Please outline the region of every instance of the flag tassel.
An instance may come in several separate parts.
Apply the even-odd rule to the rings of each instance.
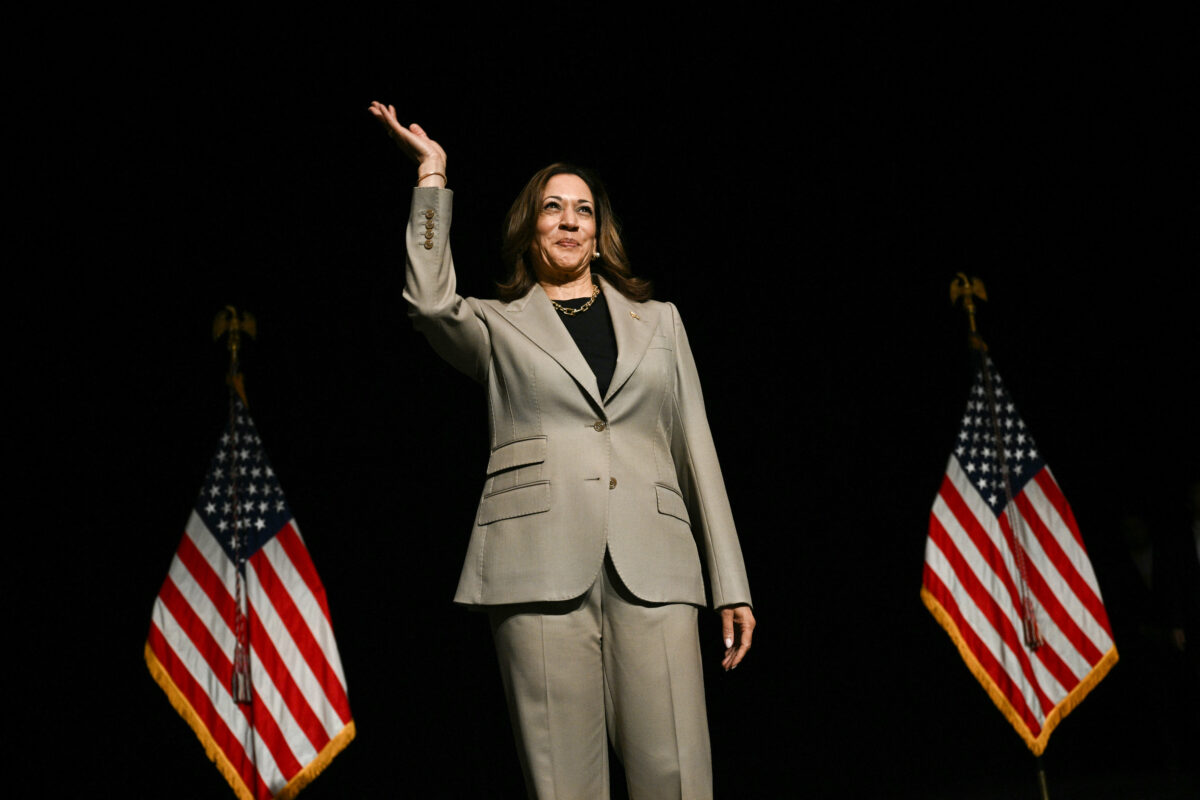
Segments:
[[[231,680],[231,693],[235,702],[244,705],[251,705],[252,697],[248,657],[245,648],[240,641],[236,646],[233,672]]]

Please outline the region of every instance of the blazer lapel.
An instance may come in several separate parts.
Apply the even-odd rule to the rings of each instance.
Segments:
[[[598,280],[604,293],[612,320],[618,353],[614,374],[607,391],[604,401],[611,399],[631,376],[643,358],[657,326],[657,315],[652,306],[645,304],[634,304],[603,278],[598,276]]]
[[[595,376],[540,285],[536,284],[524,297],[505,306],[505,317],[533,343],[558,362],[589,395],[599,408],[602,404]],[[622,347],[621,340],[618,334],[618,348]],[[606,299],[610,298],[613,293],[607,293]],[[618,357],[618,370],[621,364]]]

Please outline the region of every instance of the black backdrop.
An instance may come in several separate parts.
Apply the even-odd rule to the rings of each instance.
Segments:
[[[228,302],[256,313],[261,333],[244,357],[252,411],[328,592],[359,736],[304,796],[518,797],[521,783],[485,621],[450,604],[487,453],[482,391],[440,362],[408,324],[402,302],[402,230],[413,172],[365,111],[372,98],[390,102],[446,146],[455,198],[454,246],[462,294],[488,295],[497,277],[500,222],[510,200],[536,168],[560,158],[596,167],[607,182],[635,264],[687,322],[755,593],[760,627],[747,665],[721,676],[715,619],[703,623],[717,789],[721,797],[833,796],[1008,797],[1032,794],[1033,760],[917,599],[927,519],[970,383],[963,314],[947,302],[950,277],[963,270],[988,282],[981,327],[1021,410],[1074,507],[1115,623],[1119,650],[1137,634],[1118,519],[1136,513],[1159,535],[1183,532],[1183,488],[1196,469],[1197,115],[1190,21],[1114,12],[1028,14],[847,8],[795,20],[681,20],[610,27],[547,17],[489,28],[461,13],[226,16],[204,7],[175,18],[102,16],[38,22],[26,43],[19,170],[32,198],[13,237],[23,272],[35,279],[26,309],[36,365],[11,383],[49,422],[12,421],[22,446],[22,503],[39,522],[13,529],[14,620],[29,691],[18,691],[33,755],[55,758],[40,774],[60,790],[115,790],[130,796],[226,797],[228,790],[140,660],[151,608],[223,422],[225,352],[207,340],[212,314]],[[1177,755],[1139,676],[1154,675],[1154,656],[1126,658],[1054,735],[1046,757],[1052,789],[1092,797],[1131,786],[1182,787]]]

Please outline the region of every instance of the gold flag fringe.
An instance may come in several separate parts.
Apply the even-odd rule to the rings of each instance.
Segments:
[[[167,696],[170,703],[191,728],[203,746],[206,754],[218,769],[240,800],[254,800],[253,795],[224,753],[218,746],[194,709],[160,663],[147,642],[144,648],[144,656],[151,675]],[[322,750],[319,754],[276,795],[276,800],[291,800],[326,768],[333,759],[356,737],[355,723],[351,720]]]
[[[203,746],[206,754],[218,769],[240,800],[255,800],[253,795],[229,760],[214,740],[199,716],[158,660],[147,641],[144,648],[145,659],[151,675],[166,694],[170,703],[191,728]]]
[[[333,759],[337,755],[355,738],[356,732],[355,724],[352,719],[322,750],[304,769],[291,779],[285,788],[276,796],[276,800],[291,800],[326,768]]]
[[[995,683],[967,645],[954,621],[932,594],[923,587],[920,592],[923,603],[954,642],[964,662],[997,707],[1025,742],[1036,757],[1042,755],[1051,734],[1057,726],[1090,692],[1105,676],[1118,659],[1118,654],[1114,644],[1077,686],[1050,711],[1046,718],[1040,735],[1035,737],[1005,695]]]

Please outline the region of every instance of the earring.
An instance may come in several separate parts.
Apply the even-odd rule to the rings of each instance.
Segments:
[[[598,259],[600,258],[600,254],[598,250],[598,249],[593,251],[593,259]]]

